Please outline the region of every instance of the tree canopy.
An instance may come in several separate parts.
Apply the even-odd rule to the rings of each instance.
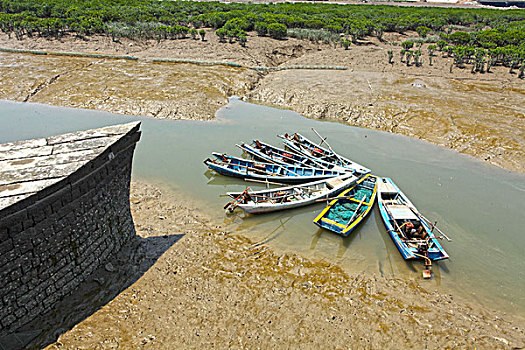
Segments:
[[[417,30],[423,38],[430,32],[441,32],[448,26],[478,26],[492,32],[483,33],[479,38],[474,34],[474,41],[486,44],[490,42],[500,46],[522,43],[525,24],[525,12],[521,10],[505,10],[421,7],[415,8],[380,5],[353,5],[294,3],[265,4],[175,1],[138,0],[0,0],[0,29],[9,34],[14,34],[18,37],[25,35],[57,36],[65,32],[72,32],[80,35],[101,34],[109,34],[136,37],[141,36],[155,38],[158,34],[157,26],[166,26],[166,32],[182,30],[171,28],[177,26],[191,28],[207,27],[217,29],[225,27],[227,31],[241,30],[245,32],[257,29],[262,35],[271,23],[281,24],[289,28],[321,29],[336,32],[346,32],[352,36],[353,41],[366,35],[380,35],[384,32],[405,32],[409,30]],[[458,38],[452,37],[459,45],[459,39],[464,43],[467,39],[464,34],[457,34]]]
[[[397,32],[418,31],[420,43],[427,42],[436,43],[438,48],[452,55],[460,67],[465,62],[487,62],[487,72],[493,64],[504,64],[512,69],[519,66],[522,77],[525,66],[525,10],[513,10],[419,7],[402,7],[382,5],[347,5],[328,3],[270,3],[264,4],[242,3],[226,3],[210,1],[110,0],[0,0],[0,31],[18,39],[35,36],[58,37],[68,33],[84,37],[95,34],[111,36],[115,41],[124,36],[134,39],[183,39],[189,36],[196,38],[197,30],[203,28],[214,28],[221,42],[238,42],[244,46],[247,40],[247,32],[255,30],[258,35],[268,35],[278,40],[302,30],[309,31],[313,38],[325,37],[339,43],[341,33],[350,37],[355,45],[365,37],[373,35],[381,40],[384,32]],[[419,66],[421,51],[412,52],[412,44],[403,43],[402,57],[414,58]],[[199,31],[199,34],[204,42],[205,32]],[[343,42],[347,49],[349,44],[345,38]]]

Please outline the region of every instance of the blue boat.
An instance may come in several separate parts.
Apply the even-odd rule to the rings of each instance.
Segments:
[[[340,171],[341,172],[350,171],[352,170],[340,167],[335,164],[320,160],[316,160],[294,152],[285,150],[271,145],[258,140],[253,140],[251,144],[247,144],[243,143],[237,146],[254,158],[263,161],[287,166],[294,165],[292,166],[309,167],[330,170]]]
[[[434,232],[435,227],[419,213],[417,209],[390,178],[380,178],[378,184],[378,204],[381,216],[388,232],[404,259],[424,259],[427,267],[427,271],[423,271],[423,276],[430,279],[430,271],[431,261],[446,259],[449,257],[438,241]]]
[[[371,211],[376,198],[377,188],[377,177],[369,174],[363,177],[353,186],[343,192],[326,206],[313,221],[318,226],[346,237],[358,226]]]
[[[296,153],[301,154],[316,161],[320,161],[328,163],[331,163],[340,167],[346,168],[354,172],[359,175],[369,174],[371,170],[340,155],[334,152],[331,148],[327,149],[318,144],[315,143],[298,133],[290,134],[286,134],[282,135],[277,135],[283,140],[285,147]],[[325,139],[322,141],[326,143]]]
[[[216,158],[212,160],[209,158],[203,162],[211,169],[222,175],[267,181],[282,183],[305,183],[342,175],[346,172],[342,172],[305,167],[287,166],[275,164],[259,162],[231,156],[224,154],[214,152],[213,155]]]

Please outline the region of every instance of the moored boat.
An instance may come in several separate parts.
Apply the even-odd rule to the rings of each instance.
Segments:
[[[348,236],[364,219],[369,214],[373,207],[375,201],[377,190],[377,177],[372,175],[367,174],[359,180],[350,188],[344,191],[337,197],[330,202],[319,214],[313,221],[317,225],[320,227],[344,236]]]
[[[408,198],[390,178],[380,178],[378,182],[378,204],[381,216],[389,234],[400,252],[404,259],[424,259],[425,263],[428,268],[423,274],[425,278],[429,278],[431,261],[450,258],[438,241],[434,232],[434,226],[423,217]]]
[[[359,179],[350,173],[346,173],[340,176],[299,185],[278,188],[251,192],[249,190],[242,192],[228,192],[228,195],[235,200],[224,207],[231,211],[238,207],[249,213],[254,214],[265,213],[294,208],[311,204],[317,201],[334,196],[351,186]]]
[[[253,140],[251,144],[241,143],[243,144],[237,146],[254,158],[260,160],[267,162],[290,166],[290,165],[304,167],[310,167],[345,172],[350,170],[325,161],[313,159],[304,155],[298,154],[294,152],[285,150],[263,142],[258,140]]]
[[[343,172],[305,167],[288,166],[254,161],[235,157],[224,154],[213,152],[214,159],[207,158],[204,162],[209,168],[223,175],[243,178],[263,180],[269,180],[273,182],[286,183],[304,183],[339,176],[345,173]]]
[[[354,172],[362,175],[370,173],[371,170],[340,155],[334,152],[324,139],[322,140],[330,149],[325,148],[320,145],[315,143],[298,133],[295,133],[290,135],[286,133],[283,135],[277,135],[283,140],[285,147],[294,152],[304,155],[317,161],[321,161],[331,163],[341,167],[349,169]]]

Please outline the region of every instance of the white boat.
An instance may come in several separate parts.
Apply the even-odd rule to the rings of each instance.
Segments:
[[[292,151],[303,155],[316,161],[327,162],[352,171],[361,176],[371,172],[371,170],[357,163],[334,152],[323,138],[323,142],[327,145],[328,149],[323,147],[319,144],[315,143],[298,133],[295,133],[290,135],[286,133],[283,135],[278,135],[283,141],[286,147]]]
[[[358,177],[348,173],[340,176],[299,185],[250,192],[248,188],[245,192],[228,192],[228,195],[235,200],[224,207],[232,212],[237,206],[251,214],[265,213],[294,208],[311,204],[319,200],[333,197],[356,183]]]

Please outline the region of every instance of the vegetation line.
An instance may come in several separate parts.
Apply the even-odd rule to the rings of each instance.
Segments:
[[[396,52],[407,66],[421,67],[423,55],[428,51],[428,61],[431,66],[438,52],[454,60],[448,69],[470,69],[471,73],[490,73],[493,66],[503,66],[519,78],[525,79],[525,10],[474,9],[426,7],[414,8],[379,5],[347,5],[328,3],[280,3],[276,4],[224,3],[212,1],[104,0],[0,0],[0,31],[19,40],[32,37],[59,38],[68,35],[74,35],[85,39],[92,35],[105,35],[118,43],[123,37],[135,40],[156,39],[159,43],[164,40],[200,40],[205,44],[209,29],[213,29],[221,44],[237,43],[244,48],[249,38],[255,35],[281,40],[292,37],[341,46],[348,50],[351,45],[359,45],[362,39],[373,36],[383,42],[384,33],[406,34],[409,30],[417,32],[418,37],[400,43],[394,42],[399,48]],[[390,65],[394,63],[394,50],[389,50],[386,57]]]
[[[225,61],[209,61],[189,59],[169,58],[155,58],[150,60],[151,62],[158,63],[186,63],[200,65],[222,65],[232,67],[239,68],[243,67],[243,65],[236,63]]]
[[[4,48],[0,47],[0,52],[19,53],[28,54],[43,55],[58,56],[81,57],[97,58],[106,59],[119,59],[134,60],[138,60],[138,58],[133,56],[125,55],[101,54],[90,53],[68,52],[59,52],[36,50],[22,49]]]
[[[246,68],[261,71],[275,71],[291,69],[304,69],[327,70],[346,70],[348,67],[340,66],[312,65],[295,65],[275,67],[245,66],[241,64],[227,61],[209,61],[178,58],[155,58],[151,59],[145,59],[143,60],[155,63],[184,63],[209,66],[221,65],[238,68]],[[121,59],[139,61],[138,57],[126,55],[100,54],[72,52],[55,52],[36,50],[6,48],[0,47],[0,52],[16,53],[42,55],[58,56],[81,57],[108,59]]]

